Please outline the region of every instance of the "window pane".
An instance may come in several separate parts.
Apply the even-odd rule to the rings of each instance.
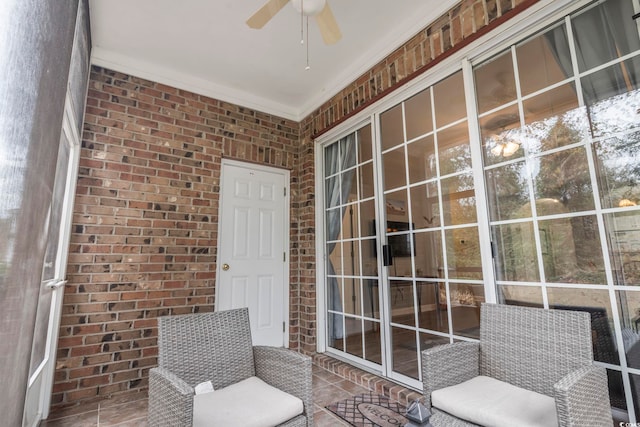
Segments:
[[[543,307],[542,289],[538,286],[524,286],[498,285],[498,301],[503,304],[532,307]]]
[[[340,140],[341,165],[340,170],[344,171],[351,168],[356,165],[357,157],[356,153],[357,149],[356,145],[357,142],[353,133],[345,137]]]
[[[558,152],[540,157],[535,160],[537,173],[534,178],[534,188],[535,196],[539,204],[545,203],[545,206],[555,203],[554,213],[577,212],[590,210],[594,209],[593,192],[585,148],[581,147],[574,149]],[[546,214],[543,209],[538,215]]]
[[[439,206],[438,191],[436,182],[431,182],[426,184],[417,186],[410,189],[411,194],[412,216],[415,225],[415,229],[431,228],[440,226],[439,211]]]
[[[377,276],[377,259],[375,255],[376,253],[375,247],[376,243],[376,239],[366,239],[361,241],[362,265],[362,276]]]
[[[548,282],[566,283],[606,284],[603,258],[595,215],[542,221],[539,222],[540,240],[543,261],[546,278]]]
[[[338,207],[326,211],[326,223],[332,225],[327,227],[327,240],[331,241],[339,239],[341,237],[342,233],[343,209]]]
[[[343,232],[341,238],[344,239],[351,239],[359,237],[359,228],[358,226],[359,222],[358,203],[354,204],[351,204],[345,207],[345,212],[343,218]]]
[[[464,85],[461,71],[441,81],[433,87],[436,122],[436,126],[440,128],[448,124],[466,117],[466,107],[464,93]]]
[[[342,325],[343,320],[343,316],[331,313],[328,313],[328,331],[329,329],[328,340],[329,346],[339,350],[343,351],[345,347],[343,329]],[[338,331],[334,328],[339,328],[339,331]]]
[[[384,180],[384,190],[387,190],[400,187],[406,185],[406,177],[405,153],[404,146],[401,146],[393,150],[383,154]]]
[[[375,200],[368,200],[370,201],[361,202],[359,210],[360,212],[360,232],[363,237],[376,235],[375,224],[374,222],[375,218]]]
[[[407,149],[409,166],[409,175],[410,183],[414,183],[434,178],[437,174],[434,140],[433,136],[429,136],[413,142],[407,145]]]
[[[398,105],[386,111],[380,115],[381,139],[382,151],[404,142],[402,108],[402,104],[398,104]]]
[[[417,137],[425,134],[433,130],[433,123],[431,103],[430,89],[428,88],[408,99],[405,103],[405,116],[407,140],[411,140]]]
[[[471,173],[468,173],[441,180],[444,225],[456,225],[474,223],[476,222],[476,204],[473,177]]]
[[[492,240],[495,245],[496,253],[494,260],[497,280],[506,281],[539,282],[539,271],[533,225],[532,221],[531,222],[517,223],[491,226]]]
[[[640,82],[640,57],[635,57],[583,77],[581,81],[586,105],[594,105],[605,102],[599,109],[606,107],[610,111],[613,100],[603,102],[610,99],[622,96],[628,92],[634,92]],[[621,120],[625,122],[629,120],[629,118],[610,116],[601,121],[596,121],[594,125],[601,133],[604,131],[597,126],[612,126],[612,124],[607,122],[612,121],[615,123]],[[633,114],[634,122],[637,127],[637,114]],[[624,98],[629,98],[627,94]],[[636,99],[635,95],[632,99]]]
[[[632,207],[640,203],[640,131],[620,137],[612,137],[594,144],[595,159],[602,203],[604,208],[625,207]]]
[[[380,332],[381,328],[379,322],[364,321],[365,356],[365,359],[375,363],[382,364],[381,351],[381,339]]]
[[[396,323],[411,326],[415,326],[414,306],[413,287],[413,281],[390,281],[390,293],[391,319],[393,323]]]
[[[608,384],[609,390],[610,402],[612,407],[627,410],[626,395],[623,384],[622,373],[611,369],[607,369]],[[635,392],[638,388],[640,384],[636,381],[640,380],[640,376],[630,374],[630,378],[632,383],[632,390]],[[640,412],[637,403],[636,405],[636,413]],[[639,417],[637,413],[635,417]],[[635,401],[637,402],[637,397]],[[637,393],[636,396],[639,396]]]
[[[339,143],[337,142],[327,146],[324,150],[324,163],[325,177],[331,176],[338,172],[339,168]]]
[[[438,132],[437,136],[438,140],[438,152],[440,171],[440,176],[446,175],[467,170],[471,168],[471,157],[469,141],[468,126],[466,121],[460,124],[442,131]]]
[[[357,168],[348,171],[341,174],[341,178],[343,189],[343,194],[346,198],[342,202],[343,204],[358,200],[357,188],[358,188],[357,176],[356,175]]]
[[[444,278],[443,271],[444,265],[442,255],[442,243],[441,234],[439,230],[436,231],[414,233],[413,237],[415,246],[415,259],[416,277],[440,278]]]
[[[373,163],[369,162],[359,167],[359,180],[360,190],[360,199],[364,199],[369,198],[374,196],[374,177]]]
[[[328,249],[329,257],[327,261],[327,274],[332,275],[343,275],[342,264],[342,242],[337,242],[335,243],[330,243],[327,245]]]
[[[576,46],[576,53],[580,71],[584,71],[625,55],[640,48],[640,40],[638,34],[638,29],[635,21],[629,18],[635,14],[632,1],[627,0],[608,0],[579,14],[572,19],[572,24]]]
[[[466,279],[482,279],[482,271],[478,233],[477,227],[466,227],[446,230],[445,235],[446,240],[448,271],[449,269],[449,278]]]
[[[372,146],[371,129],[371,125],[367,125],[356,132],[357,133],[359,153],[358,154],[358,162],[363,163],[372,159]]]
[[[385,202],[387,214],[390,220],[407,220],[407,191],[403,189],[385,195]]]
[[[622,329],[622,335],[626,356],[628,366],[633,368],[640,369],[640,292],[634,291],[617,291],[616,295],[619,312],[620,322]]]
[[[328,281],[327,291],[328,301],[328,306],[329,310],[337,312],[343,312],[343,308],[344,306],[343,301],[342,284],[343,286],[342,278],[328,277],[327,281]]]
[[[485,301],[484,294],[484,286],[480,284],[466,284],[450,283],[450,307],[452,314],[453,334],[479,339],[480,313],[480,304]]]
[[[379,300],[378,279],[364,279],[363,284],[364,285],[363,292],[363,306],[364,316],[371,318],[380,319],[380,307]]]
[[[524,161],[520,161],[486,171],[487,183],[487,192],[489,200],[489,208],[491,216],[491,220],[498,221],[519,218],[524,218],[531,217],[531,207],[529,201],[529,194],[527,169]]]
[[[342,197],[340,189],[340,175],[335,175],[325,180],[325,208],[332,208],[338,206],[342,203]]]
[[[421,352],[427,349],[440,345],[449,344],[451,340],[447,337],[446,337],[424,333],[420,333],[420,350]]]
[[[445,284],[441,283],[418,282],[417,287],[419,302],[419,328],[448,333],[448,321]]]
[[[606,233],[608,237],[609,248],[615,284],[620,285],[635,286],[640,285],[640,211],[637,211],[608,214],[604,215]]]
[[[417,347],[416,334],[416,330],[405,329],[396,327],[392,327],[391,330],[392,335],[393,361],[393,371],[397,372],[416,379],[418,378],[418,364],[417,360],[418,354]]]
[[[569,55],[557,55],[558,52],[569,52],[566,29],[565,25],[560,25],[522,44],[516,48],[521,91],[524,96],[559,82],[573,75],[573,72]]]
[[[615,338],[613,334],[613,322],[611,314],[611,306],[609,300],[608,290],[592,290],[548,287],[547,290],[548,294],[549,308],[558,309],[584,311],[590,314],[591,321],[594,356],[595,360],[616,365],[620,364],[615,344]]]
[[[589,119],[594,136],[603,136],[607,137],[613,134],[633,130],[640,126],[640,91],[635,90],[606,98],[592,105],[589,109]]]
[[[345,352],[352,354],[359,357],[363,357],[362,334],[362,320],[359,318],[345,317],[345,322],[346,332],[345,341],[346,347]]]
[[[343,261],[344,270],[343,273],[346,276],[360,276],[360,241],[356,240],[351,240],[343,242],[343,246],[346,252]],[[345,280],[345,284],[350,283],[355,280],[350,278]]]
[[[474,73],[477,96],[478,110],[480,114],[498,107],[516,99],[516,89],[512,58],[510,50],[488,62],[475,68]]]
[[[523,133],[520,129],[520,120],[517,106],[511,106],[488,115],[480,119],[480,126],[484,157],[486,165],[496,164],[505,161],[516,159],[524,155],[523,144]]]
[[[526,125],[521,137],[529,153],[533,154],[567,145],[582,142],[588,135],[588,122],[585,108],[578,108],[577,96],[572,83],[534,97],[524,102],[525,119]]]

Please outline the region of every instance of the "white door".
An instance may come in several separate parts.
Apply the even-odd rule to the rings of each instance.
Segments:
[[[288,193],[289,171],[226,160],[222,161],[218,255],[217,263],[216,310],[223,310],[242,307],[249,307],[253,345],[286,346],[288,310],[288,240],[289,232],[288,209]]]

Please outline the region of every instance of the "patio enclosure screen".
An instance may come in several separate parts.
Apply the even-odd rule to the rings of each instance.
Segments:
[[[589,5],[487,59],[465,66],[444,79],[416,90],[396,105],[375,113],[356,131],[324,146],[324,193],[328,351],[409,386],[420,388],[420,351],[437,344],[478,338],[479,304],[486,300],[511,304],[586,311],[591,314],[595,361],[608,369],[611,403],[633,422],[639,419],[640,361],[640,191],[640,36],[633,17],[639,4],[631,0],[607,0]],[[383,263],[382,251],[393,255]]]

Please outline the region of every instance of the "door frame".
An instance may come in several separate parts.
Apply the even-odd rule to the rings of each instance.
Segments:
[[[80,157],[81,138],[73,109],[70,90],[67,88],[61,132],[59,143],[63,143],[62,134],[66,134],[66,140],[70,148],[62,209],[61,223],[56,225],[60,227],[55,264],[55,278],[41,283],[41,287],[46,287],[52,294],[52,298],[48,318],[48,325],[44,358],[34,373],[28,377],[23,416],[23,424],[28,427],[36,426],[40,421],[47,418],[49,414],[53,387],[63,298],[66,281],[66,274],[73,213]],[[29,418],[34,415],[33,419]]]
[[[289,345],[290,317],[290,263],[291,253],[290,230],[291,226],[290,219],[290,170],[262,164],[225,158],[222,158],[220,172],[220,182],[218,218],[218,236],[217,245],[219,249],[221,233],[219,232],[224,204],[223,196],[222,192],[225,176],[224,172],[225,166],[229,166],[254,170],[283,176],[285,184],[284,190],[284,216],[283,239],[286,255],[283,265],[284,272],[283,277],[284,282],[283,287],[283,308],[284,330],[283,347],[288,349]],[[219,250],[216,256],[216,274],[215,299],[214,310],[218,311],[219,304],[218,291],[219,293],[218,279],[222,274],[221,265],[218,261]]]

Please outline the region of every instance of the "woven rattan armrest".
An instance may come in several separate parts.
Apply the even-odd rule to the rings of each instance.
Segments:
[[[193,403],[194,389],[181,379],[169,371],[163,368],[158,367],[150,370],[149,379],[149,398],[148,423],[149,427],[186,427],[192,425],[193,411]]]
[[[557,414],[558,413],[559,426],[575,426],[588,427],[609,426],[613,423],[611,414],[607,383],[606,368],[594,366],[586,366],[566,375],[554,385]]]
[[[272,386],[301,399],[304,406],[304,414],[307,419],[307,424],[309,427],[313,426],[313,422],[312,373],[312,361],[309,357],[288,349],[262,346],[254,346],[254,353],[256,376]]]
[[[422,370],[423,386],[426,406],[431,409],[431,393],[436,390],[458,384],[471,379],[479,375],[479,343],[475,342],[456,342],[458,343],[449,344],[433,347],[422,352]]]

